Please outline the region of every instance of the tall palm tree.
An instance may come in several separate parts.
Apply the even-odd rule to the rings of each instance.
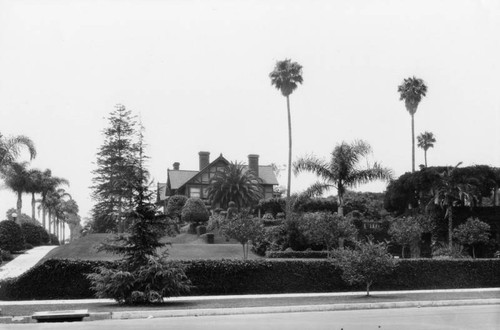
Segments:
[[[32,140],[25,136],[21,135],[10,137],[4,137],[0,132],[0,173],[2,173],[7,169],[9,165],[13,164],[21,153],[21,147],[27,148],[30,155],[30,160],[36,157],[36,149],[34,144]]]
[[[343,142],[335,147],[328,162],[313,156],[308,156],[300,158],[294,162],[294,173],[297,174],[301,172],[311,172],[320,177],[324,181],[315,183],[307,189],[306,194],[310,196],[319,195],[331,188],[336,188],[338,196],[338,214],[343,217],[344,195],[347,189],[379,179],[384,180],[391,180],[393,171],[376,163],[365,168],[358,167],[358,163],[364,158],[371,153],[371,146],[366,142],[359,140],[352,143]]]
[[[416,171],[415,170],[415,154],[414,119],[414,115],[421,100],[423,96],[426,96],[427,91],[427,87],[422,79],[414,77],[410,77],[406,79],[405,78],[402,84],[398,87],[398,91],[400,94],[400,100],[404,100],[406,109],[410,113],[411,117],[412,143],[412,172]]]
[[[446,209],[444,219],[448,221],[448,245],[451,250],[452,247],[453,225],[453,207],[461,205],[470,206],[474,206],[478,199],[479,193],[477,188],[472,180],[466,181],[458,179],[455,175],[455,171],[461,164],[461,162],[454,167],[450,167],[440,174],[438,180],[433,188],[434,192],[434,203],[441,206],[445,211]]]
[[[30,169],[29,172],[29,179],[28,184],[26,190],[26,192],[31,193],[32,199],[31,198],[32,215],[32,219],[36,219],[35,214],[36,216],[36,203],[35,194],[43,192],[42,191],[42,172],[38,169]]]
[[[262,180],[252,172],[247,170],[247,168],[238,162],[232,162],[222,171],[217,171],[210,181],[210,185],[208,189],[208,197],[212,204],[213,205],[219,204],[222,208],[227,208],[230,201],[233,201],[236,205],[238,209],[256,204],[263,196]]]
[[[63,198],[69,197],[71,200],[71,195],[61,188],[51,191],[47,194],[46,199],[46,205],[49,215],[49,231],[51,231],[59,238],[60,236],[60,221],[64,216],[64,205],[65,199]],[[50,226],[52,223],[52,230],[51,230]]]
[[[281,91],[282,95],[286,98],[287,106],[289,141],[288,164],[287,193],[287,209],[286,216],[288,220],[291,214],[290,199],[291,186],[292,140],[292,130],[291,121],[290,102],[289,97],[298,86],[298,84],[302,84],[303,80],[302,73],[302,66],[296,62],[292,62],[289,58],[284,60],[277,62],[275,68],[269,75],[271,80],[271,84]]]
[[[42,212],[42,224],[45,229],[46,227],[46,217],[48,209],[48,205],[47,198],[48,194],[55,191],[61,185],[69,185],[68,180],[58,177],[52,176],[52,173],[50,169],[46,169],[42,174],[41,181],[41,200],[40,200]]]
[[[427,167],[427,150],[434,147],[434,142],[435,144],[436,140],[432,132],[426,132],[420,134],[417,138],[418,143],[418,147],[422,148],[424,151],[425,167]]]
[[[22,194],[26,192],[29,186],[30,182],[30,174],[27,168],[28,162],[23,162],[19,163],[13,162],[15,163],[11,163],[5,173],[5,182],[7,186],[17,194],[17,200],[16,211],[18,215],[18,223],[20,218],[22,210]]]

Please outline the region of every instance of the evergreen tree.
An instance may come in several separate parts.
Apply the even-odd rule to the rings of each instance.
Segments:
[[[104,141],[97,154],[97,169],[93,171],[93,197],[96,203],[92,211],[92,227],[93,232],[125,231],[125,213],[133,208],[133,185],[142,180],[139,176],[137,168],[137,161],[139,150],[138,135],[143,133],[138,132],[136,120],[131,111],[126,109],[124,105],[117,105],[108,118],[109,126],[103,131]]]

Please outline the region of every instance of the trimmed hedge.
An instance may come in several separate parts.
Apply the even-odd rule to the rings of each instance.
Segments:
[[[186,274],[195,286],[190,294],[195,295],[260,294],[269,293],[332,292],[364,290],[359,286],[350,286],[342,280],[340,271],[328,260],[267,260],[256,260],[196,260],[183,262],[186,266]],[[500,287],[500,259],[439,260],[425,259],[399,259],[395,272],[373,285],[373,290],[402,290]],[[106,264],[105,261],[47,260],[44,264],[36,266],[18,278],[0,282],[0,300],[54,299],[71,299],[92,298],[93,294],[85,274],[93,271],[94,267]]]
[[[8,251],[12,253],[12,252],[24,250],[25,246],[25,240],[23,232],[20,226],[16,222],[9,220],[5,220],[0,222],[0,249]]]
[[[26,222],[21,224],[21,228],[24,234],[26,243],[34,246],[38,246],[50,243],[50,237],[46,230],[42,226],[32,223]]]
[[[329,256],[327,251],[267,251],[266,253],[266,257],[269,258],[275,259],[276,258],[290,258],[311,259],[325,259]]]

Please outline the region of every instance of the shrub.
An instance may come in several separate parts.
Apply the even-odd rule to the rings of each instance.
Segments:
[[[376,244],[370,241],[364,243],[358,243],[356,249],[352,250],[348,249],[339,249],[334,252],[335,263],[342,271],[342,278],[347,282],[351,284],[365,284],[368,297],[372,284],[380,280],[382,276],[392,273],[397,263],[387,251],[387,245],[382,243]]]
[[[0,249],[9,251],[10,252],[20,251],[24,249],[25,239],[21,228],[18,224],[13,221],[8,220],[0,221]]]
[[[404,258],[405,256],[404,252],[406,246],[419,241],[422,234],[423,230],[416,217],[402,217],[394,219],[390,226],[389,233],[392,237],[392,241],[402,246],[401,257]]]
[[[477,218],[471,218],[467,219],[466,223],[462,224],[455,229],[453,235],[458,241],[460,244],[464,244],[472,246],[472,253],[474,259],[475,257],[475,247],[477,244],[486,243],[489,241],[489,236],[490,226],[486,223],[481,221]]]
[[[356,228],[351,220],[328,212],[317,212],[313,213],[307,213],[303,215],[299,226],[304,235],[307,239],[310,245],[321,245],[329,251],[335,246],[343,247],[343,241],[346,240],[355,241],[357,233]]]
[[[60,245],[59,239],[58,238],[55,234],[51,233],[49,234],[50,240],[49,244],[52,245]]]
[[[0,249],[0,258],[4,261],[10,261],[14,259],[12,255],[9,251]]]
[[[181,212],[188,198],[186,196],[182,195],[175,195],[170,197],[167,203],[166,211],[166,215],[174,219],[179,220],[181,219]]]
[[[25,237],[25,242],[33,246],[38,246],[49,243],[50,238],[46,231],[43,227],[29,222],[21,223],[21,228]]]
[[[275,251],[280,250],[286,241],[286,230],[284,225],[278,225],[276,226],[264,227],[261,236],[252,241],[252,251],[257,254],[262,256],[266,256],[266,251]]]
[[[243,249],[243,258],[247,260],[248,254],[248,245],[249,241],[253,240],[257,240],[262,234],[262,230],[263,228],[258,218],[254,219],[250,218],[248,214],[238,214],[235,218],[225,221],[222,226],[221,229],[224,236],[235,239],[242,245]]]
[[[209,218],[209,214],[206,207],[204,202],[198,198],[189,198],[182,209],[181,216],[183,221],[194,223],[203,223],[207,222]]]
[[[440,245],[434,249],[433,249],[432,253],[432,257],[434,258],[443,259],[459,259],[470,258],[470,256],[464,251],[463,246],[455,244],[451,247],[451,250],[447,244],[445,245]]]

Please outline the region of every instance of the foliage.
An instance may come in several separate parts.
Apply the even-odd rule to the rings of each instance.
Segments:
[[[181,212],[188,198],[186,196],[182,195],[174,195],[169,198],[167,204],[166,211],[166,215],[172,218],[173,219],[180,220],[181,218]]]
[[[344,240],[355,241],[357,233],[356,228],[350,219],[334,214],[326,212],[317,212],[313,213],[305,213],[300,221],[300,228],[307,239],[310,245],[322,245],[328,252],[335,246],[343,247],[340,240]]]
[[[394,219],[391,224],[389,230],[389,235],[391,235],[392,241],[402,246],[402,258],[406,257],[404,253],[406,246],[419,241],[421,236],[423,232],[423,229],[419,221],[421,220],[417,217],[399,217]]]
[[[442,244],[438,244],[433,250],[432,253],[432,257],[438,259],[459,259],[469,258],[471,257],[467,254],[466,254],[463,248],[463,246],[455,244],[451,246]]]
[[[475,259],[475,245],[482,243],[487,243],[489,240],[489,236],[490,226],[486,223],[482,221],[477,218],[469,218],[465,223],[460,225],[455,229],[453,234],[454,236],[460,244],[470,245],[472,247],[473,257]]]
[[[101,249],[117,254],[122,255],[122,259],[113,266],[100,266],[95,273],[89,274],[88,278],[92,284],[92,288],[100,298],[114,298],[117,302],[126,304],[149,303],[162,303],[164,297],[176,296],[189,291],[190,283],[184,272],[184,268],[180,265],[174,265],[167,260],[168,253],[166,249],[161,255],[157,254],[159,249],[167,244],[159,241],[166,233],[173,235],[173,227],[165,220],[166,216],[160,213],[155,205],[151,202],[152,196],[144,182],[148,172],[144,169],[145,158],[141,141],[137,162],[139,179],[134,182],[134,209],[127,214],[130,225],[130,233],[118,235],[108,243],[103,245]]]
[[[268,198],[266,199],[261,199],[258,204],[257,207],[259,209],[263,212],[266,213],[271,213],[275,218],[277,214],[285,211],[286,202],[285,198]]]
[[[339,249],[334,252],[334,262],[342,271],[342,278],[347,282],[351,284],[365,284],[368,296],[372,284],[379,280],[385,275],[391,274],[396,266],[396,262],[387,251],[387,245],[383,243],[374,243],[370,241],[364,243],[358,243],[356,249],[352,250],[348,249]]]
[[[281,259],[297,258],[300,259],[325,259],[330,257],[329,251],[319,251],[307,250],[305,251],[270,251],[266,252],[266,257],[272,259],[278,258]]]
[[[218,205],[223,208],[227,208],[230,201],[234,201],[238,210],[244,207],[254,206],[263,196],[262,180],[256,174],[251,171],[249,171],[241,164],[237,162],[232,162],[226,166],[223,171],[217,171],[210,181],[210,185],[208,188],[208,198],[211,202],[213,206]]]
[[[17,194],[17,200],[16,211],[18,215],[22,214],[22,194],[26,192],[29,186],[30,180],[30,176],[28,168],[28,163],[24,162],[20,163],[12,162],[8,168],[4,170],[3,174],[5,183],[7,186],[9,188]],[[15,221],[20,224],[19,220]]]
[[[0,174],[4,174],[7,169],[15,162],[20,155],[21,151],[21,148],[26,148],[30,155],[30,161],[36,157],[36,149],[34,143],[31,139],[26,136],[22,135],[7,137],[3,136],[0,132]]]
[[[299,158],[294,164],[294,173],[297,174],[304,171],[314,173],[324,181],[315,183],[307,189],[306,194],[310,196],[320,195],[329,189],[334,188],[337,190],[338,198],[338,211],[339,215],[343,216],[344,196],[348,188],[352,188],[378,179],[387,180],[392,179],[392,171],[375,162],[374,164],[365,168],[361,168],[357,165],[360,161],[371,153],[371,147],[367,142],[359,140],[352,143],[343,142],[335,147],[331,155],[330,161],[327,162],[314,156],[310,156]]]
[[[70,183],[66,179],[54,176],[52,176],[52,171],[49,169],[47,169],[42,172],[40,180],[40,189],[41,197],[39,209],[41,208],[42,212],[42,226],[46,229],[46,221],[47,211],[49,211],[50,203],[51,203],[50,198],[51,195],[59,190],[58,187],[63,184],[67,185]]]
[[[278,260],[269,259],[251,260],[226,260],[194,260],[182,262],[185,266],[185,273],[194,285],[189,295],[218,295],[326,292],[359,291],[360,286],[350,287],[341,277],[341,271],[329,260],[300,259]],[[433,289],[488,288],[500,286],[500,259],[472,259],[450,260],[420,259],[403,259],[397,261],[398,266],[393,273],[382,278],[379,282],[374,284],[375,290],[410,290]],[[90,281],[84,276],[100,266],[113,266],[108,262],[96,261],[51,259],[39,264],[17,278],[0,282],[0,300],[63,299],[81,299],[93,297]]]
[[[140,152],[142,135],[131,112],[122,105],[116,105],[115,110],[111,112],[108,119],[109,125],[103,132],[104,140],[97,154],[96,164],[97,168],[93,172],[92,196],[96,203],[92,210],[93,232],[125,231],[125,214],[133,208],[133,187],[147,182],[147,172],[142,177],[139,173],[137,161]]]
[[[280,220],[280,224],[263,228],[261,235],[252,241],[252,251],[257,254],[263,256],[267,255],[268,251],[276,251],[282,249],[286,242],[286,228],[284,224],[283,225]],[[265,222],[262,223],[265,225]]]
[[[420,134],[417,138],[418,143],[418,147],[422,148],[424,150],[425,166],[426,168],[427,166],[427,151],[429,148],[433,148],[436,141],[436,140],[432,132],[426,132],[428,131],[425,132]]]
[[[21,215],[17,214],[17,223],[21,224],[25,223],[29,223],[37,225],[41,225],[40,224],[39,222],[28,215],[24,213],[19,214]],[[13,213],[17,213],[17,210],[13,208],[10,208],[6,213],[7,220],[11,220],[13,221],[14,219],[12,215]]]
[[[344,195],[344,213],[348,214],[353,211],[358,211],[365,217],[372,219],[381,219],[388,213],[383,210],[384,204],[384,193],[365,192],[358,192],[347,190]]]
[[[44,228],[38,225],[32,223],[26,222],[21,224],[21,228],[25,238],[25,242],[34,246],[38,246],[48,244],[50,240],[50,238],[47,232]]]
[[[49,235],[50,239],[50,243],[48,244],[53,245],[60,245],[59,239],[58,238],[55,234],[51,233]]]
[[[236,240],[242,245],[243,251],[243,259],[247,260],[248,256],[248,245],[249,241],[256,240],[262,235],[263,226],[258,218],[251,218],[248,214],[244,213],[240,213],[235,218],[225,220],[221,226],[221,230],[224,236],[228,238],[232,238]]]
[[[25,240],[24,235],[21,228],[18,224],[13,221],[8,220],[0,221],[0,249],[8,251],[12,253],[13,252],[20,251],[24,249]]]
[[[195,223],[204,223],[208,221],[209,217],[209,213],[206,207],[204,202],[199,198],[189,198],[186,202],[182,209],[181,214],[182,220],[186,222]]]

